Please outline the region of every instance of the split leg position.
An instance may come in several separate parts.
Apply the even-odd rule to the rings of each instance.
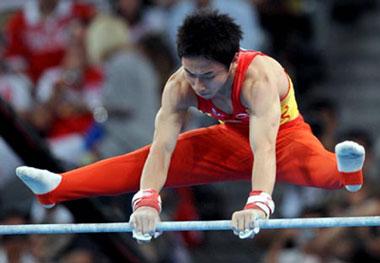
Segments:
[[[253,157],[249,141],[249,132],[247,127],[236,125],[216,125],[184,133],[179,138],[172,157],[165,187],[176,187],[227,181],[242,180],[251,180]],[[363,165],[365,152],[363,147],[356,143],[348,141],[338,144],[335,149],[335,154],[327,151],[311,132],[309,126],[303,120],[290,127],[280,128],[277,138],[276,146],[277,174],[276,180],[303,186],[311,186],[328,189],[338,189],[344,186],[350,191],[355,191],[359,190],[363,182],[361,171]],[[61,174],[24,166],[16,168],[16,174],[33,192],[44,206],[51,207],[57,203],[75,199],[106,195],[115,195],[138,190],[142,170],[149,151],[149,145],[137,151],[107,159]],[[233,213],[232,222],[235,231],[241,238],[252,236],[259,231],[256,225],[247,225],[251,220],[238,219],[235,215],[241,211]],[[131,222],[142,232],[137,234],[137,238],[141,240],[149,240],[153,235],[156,222],[146,222],[134,219],[132,213]],[[249,198],[245,209],[249,209],[251,203]],[[142,206],[138,209],[152,208]],[[134,199],[141,201],[138,196]],[[147,209],[152,212],[157,210]]]

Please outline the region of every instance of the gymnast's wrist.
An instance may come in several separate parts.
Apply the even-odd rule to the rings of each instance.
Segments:
[[[161,198],[157,190],[149,188],[150,189],[144,189],[140,190],[133,196],[132,203],[132,209],[134,213],[138,208],[143,207],[149,207],[154,208],[159,214],[161,211],[161,207],[162,209],[161,202]]]
[[[250,192],[247,202],[244,208],[245,209],[256,209],[260,210],[265,214],[265,218],[267,219],[274,213],[275,207],[274,201],[272,199],[271,195],[265,192],[255,190]]]

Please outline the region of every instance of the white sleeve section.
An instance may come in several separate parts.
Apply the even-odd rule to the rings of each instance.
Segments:
[[[36,97],[39,103],[40,102],[46,102],[50,99],[54,92],[54,88],[55,84],[59,79],[60,78],[62,73],[62,69],[58,67],[50,69],[49,69],[44,72],[38,81],[36,88]]]

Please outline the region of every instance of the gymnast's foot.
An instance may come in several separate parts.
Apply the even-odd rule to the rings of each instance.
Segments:
[[[62,179],[61,175],[45,170],[24,166],[21,166],[16,168],[16,174],[31,190],[34,194],[38,195],[42,195],[50,192],[56,188],[60,183]],[[56,204],[42,204],[44,207],[49,208],[53,207]]]
[[[337,160],[338,170],[343,177],[343,182],[347,190],[351,192],[355,192],[359,190],[362,186],[363,182],[362,168],[364,163],[365,157],[365,151],[364,147],[357,143],[352,141],[345,141],[340,143],[335,146],[335,152]]]

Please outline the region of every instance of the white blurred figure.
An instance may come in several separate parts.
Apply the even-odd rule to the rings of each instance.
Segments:
[[[102,72],[96,68],[89,66],[88,64],[85,50],[81,43],[74,43],[67,47],[66,53],[62,63],[58,66],[45,71],[39,81],[36,90],[36,96],[40,106],[39,110],[46,114],[50,114],[45,123],[40,126],[40,129],[45,131],[51,150],[56,157],[74,165],[82,164],[88,153],[94,150],[85,143],[88,135],[96,125],[94,118],[93,113],[96,108],[101,107],[101,100],[103,84]]]
[[[87,48],[89,52],[89,57],[92,63],[103,66],[104,73],[104,82],[103,105],[107,113],[108,119],[104,122],[105,130],[105,137],[99,146],[100,153],[105,157],[121,154],[138,148],[150,142],[153,135],[154,125],[154,118],[159,106],[159,82],[157,73],[149,60],[136,48],[132,44],[129,40],[129,32],[126,24],[121,19],[110,16],[98,16],[89,27],[87,37]]]

